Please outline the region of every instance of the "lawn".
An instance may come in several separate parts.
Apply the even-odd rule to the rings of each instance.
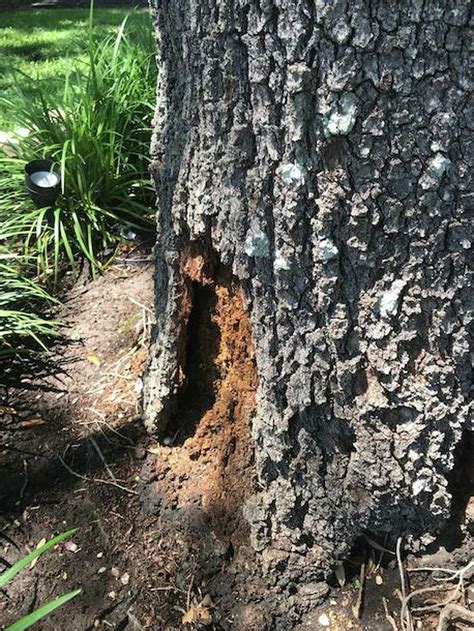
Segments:
[[[0,97],[14,98],[14,87],[15,81],[21,82],[23,89],[27,89],[32,77],[47,83],[49,93],[60,95],[62,90],[66,73],[70,68],[87,62],[87,55],[83,54],[86,45],[89,9],[39,9],[0,13]],[[97,37],[113,33],[129,10],[128,9],[95,9],[94,14],[94,24]],[[0,131],[7,131],[13,128],[0,103]],[[144,11],[138,11],[131,17],[134,21],[146,23],[149,17]]]
[[[32,341],[36,350],[48,334],[55,331],[56,323],[45,320],[49,303],[61,293],[62,281],[68,273],[68,282],[76,279],[86,260],[91,276],[103,271],[125,240],[148,237],[153,228],[152,215],[155,193],[149,178],[149,147],[157,78],[153,32],[148,12],[117,9],[96,9],[91,27],[89,9],[40,10],[0,13],[0,132],[5,132],[0,147],[0,350],[0,358],[24,351],[23,345]],[[25,187],[24,165],[38,159],[43,160],[60,175],[61,188],[53,202],[33,203]]]

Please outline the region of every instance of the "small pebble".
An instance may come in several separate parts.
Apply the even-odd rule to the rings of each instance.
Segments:
[[[130,577],[128,573],[124,573],[121,577],[121,582],[123,585],[127,585],[129,583]]]
[[[100,568],[99,569],[97,573],[100,574],[104,573],[105,572],[107,568],[104,566]]]
[[[382,585],[383,583],[383,579],[380,575],[376,575],[375,580],[376,584],[378,585]]]
[[[330,622],[329,617],[325,614],[321,614],[318,620],[321,625],[321,626],[328,627],[330,626]]]
[[[118,578],[120,576],[120,572],[118,568],[114,567],[112,567],[111,572],[112,576],[115,576],[113,577]]]
[[[100,552],[96,554],[97,558],[99,558],[99,559],[103,557],[103,552]]]

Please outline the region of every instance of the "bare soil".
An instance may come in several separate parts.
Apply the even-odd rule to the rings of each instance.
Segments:
[[[56,596],[80,585],[82,595],[35,627],[42,630],[151,629],[159,631],[197,628],[267,631],[274,629],[273,614],[265,605],[266,584],[258,570],[242,511],[243,503],[256,487],[251,425],[257,382],[250,328],[238,286],[223,268],[208,276],[200,254],[191,252],[184,264],[188,279],[187,298],[183,323],[181,373],[176,409],[159,441],[145,435],[140,417],[141,378],[147,359],[147,347],[153,320],[152,264],[147,254],[112,265],[105,275],[70,292],[58,316],[65,325],[65,339],[58,343],[47,362],[23,365],[23,374],[14,366],[4,367],[0,406],[0,562],[13,563],[42,540],[72,527],[80,528],[72,543],[63,543],[22,574],[0,594],[0,627]],[[381,631],[393,629],[386,616],[382,598],[386,598],[388,609],[396,618],[400,610],[398,569],[394,557],[364,542],[345,566],[342,590],[335,580],[327,602],[290,627],[298,631],[323,629],[326,615],[332,630],[358,629]],[[465,512],[467,497],[463,490],[459,511],[442,545],[460,545],[460,553],[442,551],[431,561],[461,567],[470,553],[464,541],[473,516]],[[436,625],[437,612],[424,617],[422,629]],[[369,577],[361,584],[359,577],[362,563]],[[414,585],[429,584],[431,576],[422,576]],[[359,616],[354,609],[363,587]],[[456,482],[460,487],[468,474],[466,470]]]
[[[73,527],[80,528],[72,544],[62,544],[14,581],[0,596],[0,625],[6,624],[57,595],[81,585],[84,594],[39,625],[43,629],[178,629],[186,613],[193,625],[220,620],[216,599],[236,602],[240,568],[254,561],[240,507],[256,485],[249,423],[255,406],[256,376],[252,347],[247,344],[250,329],[238,290],[228,278],[211,286],[191,279],[188,322],[183,338],[183,372],[177,410],[161,443],[146,437],[140,418],[141,376],[145,365],[152,318],[152,266],[142,259],[112,266],[104,276],[71,291],[57,317],[64,323],[64,337],[45,362],[17,367],[4,367],[0,419],[0,508],[1,514],[0,557],[11,564],[45,538]]]

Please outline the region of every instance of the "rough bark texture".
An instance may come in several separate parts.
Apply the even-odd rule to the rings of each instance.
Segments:
[[[164,427],[175,409],[183,367],[182,350],[189,300],[189,247],[194,251],[194,264],[223,267],[240,284],[252,327],[258,377],[257,408],[251,422],[260,490],[244,507],[254,546],[277,589],[288,592],[298,608],[308,608],[320,593],[318,581],[364,531],[412,536],[414,547],[430,542],[450,513],[449,479],[455,451],[467,419],[469,383],[468,223],[470,156],[468,51],[469,2],[465,0],[351,0],[152,0],[158,33],[160,73],[152,168],[158,192],[158,235],[156,249],[156,309],[158,321],[145,392],[146,423],[152,432]]]

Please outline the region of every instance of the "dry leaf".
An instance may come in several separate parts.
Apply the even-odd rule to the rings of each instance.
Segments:
[[[64,544],[65,549],[71,552],[76,553],[80,550],[79,546],[75,543],[70,541],[66,541]]]
[[[36,549],[38,549],[45,545],[47,541],[46,538],[42,538],[38,543],[36,547]],[[32,570],[35,566],[38,561],[39,557],[36,557],[31,563],[29,567],[30,570]]]
[[[92,353],[88,353],[86,356],[87,361],[88,361],[94,365],[96,366],[100,366],[101,362],[100,358],[96,355]]]
[[[188,624],[192,624],[196,622],[199,622],[206,625],[210,624],[212,621],[212,616],[209,610],[201,603],[197,605],[192,605],[188,611],[183,615],[182,620],[182,625]]]
[[[32,419],[28,419],[24,421],[20,422],[19,427],[23,429],[27,429],[38,426],[43,425],[47,423],[48,422],[43,419],[39,418],[36,418]]]
[[[346,582],[346,578],[345,571],[343,563],[338,563],[338,564],[335,569],[335,575],[338,582],[341,588],[344,587],[344,586]]]
[[[183,625],[188,624],[192,624],[196,619],[196,609],[192,606],[183,616],[181,621]]]
[[[147,449],[148,453],[152,454],[153,455],[159,455],[161,451],[161,447],[157,446],[159,447],[151,447]]]
[[[130,577],[128,573],[124,573],[121,577],[120,579],[122,584],[125,585],[126,585],[129,583]]]
[[[199,621],[206,625],[210,624],[212,621],[212,616],[210,612],[207,608],[200,606],[198,608],[198,617]]]

